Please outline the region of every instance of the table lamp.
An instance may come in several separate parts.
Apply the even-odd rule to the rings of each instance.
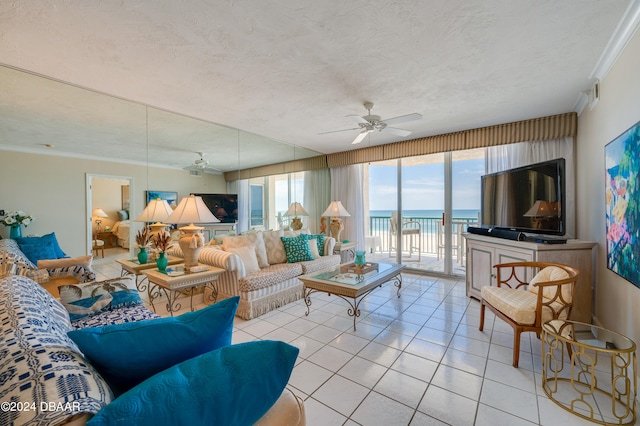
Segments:
[[[340,242],[340,234],[344,228],[340,218],[343,217],[350,217],[350,215],[343,206],[340,201],[334,200],[330,204],[322,215],[322,216],[326,216],[331,217],[331,222],[329,226],[330,231],[331,235],[336,241],[336,242]]]
[[[304,208],[299,202],[293,202],[285,213],[284,215],[289,217],[294,216],[290,224],[290,228],[294,230],[300,230],[303,225],[301,219],[297,216],[309,216],[308,212]]]
[[[162,223],[162,221],[166,220],[173,212],[167,201],[159,198],[150,201],[149,203],[138,217],[133,221],[140,222],[156,222],[149,225],[150,230],[150,236],[156,235],[170,225]]]
[[[522,215],[525,217],[531,217],[532,223],[535,225],[536,229],[542,228],[542,223],[546,218],[551,217],[555,215],[557,216],[557,211],[554,213],[550,203],[544,200],[537,200],[527,212]]]
[[[108,216],[101,208],[97,208],[92,211],[92,217],[97,218],[96,220],[95,218],[96,227],[96,231],[97,233],[102,232],[102,225],[101,227],[102,219],[100,218],[108,217]]]
[[[178,243],[183,252],[185,263],[185,270],[189,271],[193,267],[198,266],[198,256],[201,249],[204,245],[203,227],[194,225],[194,223],[213,223],[220,222],[207,207],[201,197],[192,195],[188,197],[184,197],[176,208],[166,220],[166,222],[176,224],[190,224],[186,226],[179,227],[180,235]]]

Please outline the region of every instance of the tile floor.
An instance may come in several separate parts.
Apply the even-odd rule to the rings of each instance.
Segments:
[[[301,352],[288,385],[304,399],[308,425],[540,425],[567,425],[590,424],[560,408],[547,398],[541,388],[541,343],[532,333],[523,334],[519,369],[512,367],[512,329],[488,311],[483,332],[478,331],[479,303],[465,296],[465,281],[409,274],[403,274],[401,297],[397,299],[394,285],[384,285],[369,295],[360,305],[361,313],[354,333],[352,318],[347,316],[347,303],[337,297],[314,293],[309,316],[305,316],[306,307],[302,299],[250,321],[236,318],[233,339],[234,343],[263,339],[282,340],[298,347]],[[111,249],[104,259],[97,258],[93,263],[99,279],[120,276],[120,269],[113,259],[127,256],[124,250]]]

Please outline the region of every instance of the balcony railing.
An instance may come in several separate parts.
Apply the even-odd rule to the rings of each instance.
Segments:
[[[421,231],[419,237],[421,240],[422,253],[439,255],[438,251],[443,249],[444,241],[442,234],[442,217],[437,217],[403,216],[403,221],[414,221],[419,223]],[[390,217],[386,216],[370,216],[369,229],[369,235],[380,238],[382,252],[389,251],[390,236],[389,232],[390,226]],[[477,224],[477,218],[461,217],[454,217],[452,220],[452,247],[462,249],[463,243],[461,234],[465,232],[468,226]],[[417,243],[412,245],[417,248]]]

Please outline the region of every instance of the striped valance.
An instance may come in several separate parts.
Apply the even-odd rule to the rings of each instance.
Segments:
[[[556,139],[564,137],[575,137],[577,132],[577,113],[573,112],[563,114],[491,126],[446,134],[415,139],[336,153],[242,170],[238,172],[225,172],[225,180],[228,181],[295,172],[315,169],[341,167],[349,165],[445,152],[486,147],[528,141],[539,141]]]

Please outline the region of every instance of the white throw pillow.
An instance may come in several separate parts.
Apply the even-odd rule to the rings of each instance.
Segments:
[[[251,244],[247,246],[237,247],[232,247],[225,250],[225,251],[236,254],[241,258],[245,267],[245,273],[250,274],[260,270],[256,254],[255,249]]]
[[[320,256],[318,249],[317,239],[309,239],[308,242],[311,252],[312,255],[314,259],[318,259]]]
[[[269,265],[265,244],[263,239],[262,232],[255,232],[237,236],[226,236],[222,238],[223,249],[228,251],[229,248],[248,246],[252,246],[254,248],[259,267],[261,268],[268,267]]]
[[[288,261],[287,260],[285,249],[281,238],[284,234],[282,230],[278,230],[274,231],[267,231],[263,232],[263,238],[265,245],[268,259],[268,263],[271,265],[284,263]]]

